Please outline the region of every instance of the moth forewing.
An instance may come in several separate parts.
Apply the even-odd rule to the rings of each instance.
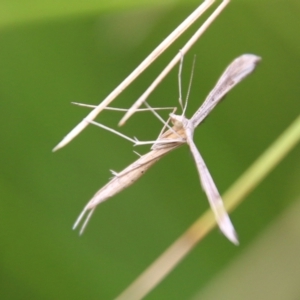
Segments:
[[[184,131],[179,129],[177,133],[176,128],[177,127],[173,127],[172,130],[168,130],[158,138],[157,143],[154,144],[151,151],[142,156],[122,171],[118,173],[103,187],[97,192],[87,204],[77,219],[73,227],[74,230],[77,227],[88,211],[89,213],[81,228],[80,233],[81,234],[86,226],[93,212],[98,205],[112,197],[134,183],[137,180],[155,163],[161,158],[168,153],[178,147],[183,143],[183,140],[178,140],[178,135],[185,139]],[[178,142],[162,143],[168,140],[175,141],[176,136]]]
[[[220,229],[227,238],[232,242],[237,245],[239,244],[236,232],[232,224],[227,212],[225,208],[221,197],[214,182],[204,161],[194,142],[192,137],[192,133],[186,130],[187,143],[194,158],[197,169],[199,174],[200,180],[201,185],[209,201],[210,205]]]
[[[255,67],[261,60],[261,58],[255,55],[251,54],[244,54],[235,59],[226,69],[221,76],[215,86],[206,98],[201,106],[194,114],[191,119],[191,121],[196,128],[213,109],[224,97],[232,88],[240,82],[247,76],[254,71]]]

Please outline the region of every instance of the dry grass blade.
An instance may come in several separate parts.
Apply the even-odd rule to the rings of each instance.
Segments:
[[[63,147],[67,144],[81,132],[84,128],[88,126],[89,122],[88,121],[94,120],[97,115],[107,106],[126,88],[153,62],[190,26],[214,3],[214,0],[206,0],[172,32],[166,39],[157,46],[127,78],[122,82],[93,110],[74,128],[63,139],[53,150],[53,152]],[[229,0],[224,0],[224,2],[229,2]]]
[[[124,116],[119,123],[120,126],[124,125],[131,115],[135,113],[136,111],[159,84],[173,68],[181,59],[181,57],[187,53],[188,51],[201,36],[212,23],[229,3],[229,0],[223,0],[222,2],[215,10],[210,16],[196,32],[188,41],[183,47],[180,51],[171,61],[154,81],[149,87],[132,106]]]

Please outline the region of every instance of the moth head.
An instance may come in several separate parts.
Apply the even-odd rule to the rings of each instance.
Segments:
[[[170,115],[171,121],[175,127],[177,127],[179,129],[183,127],[183,116],[176,115],[172,113]]]

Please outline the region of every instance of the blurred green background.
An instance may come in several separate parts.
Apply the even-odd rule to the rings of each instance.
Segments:
[[[1,143],[0,154],[1,214],[0,299],[113,299],[124,289],[208,208],[207,199],[201,190],[194,162],[186,146],[174,151],[159,162],[138,182],[98,208],[83,237],[70,229],[87,200],[112,177],[108,169],[119,171],[136,159],[131,143],[91,125],[65,148],[53,154],[51,150],[90,110],[70,105],[70,101],[97,104],[117,86],[152,50],[166,36],[199,5],[199,1],[153,1],[31,1],[1,1],[0,5],[0,69]],[[185,57],[183,73],[183,89],[186,94],[193,56],[197,56],[194,78],[187,113],[188,118],[198,108],[225,68],[234,58],[243,53],[255,53],[263,59],[256,72],[234,89],[195,133],[195,140],[221,193],[225,191],[284,130],[300,113],[300,76],[300,2],[296,0],[233,1]],[[241,242],[239,247],[232,246],[216,228],[146,299],[270,299],[299,299],[300,251],[299,216],[300,174],[299,145],[284,160],[231,215]],[[127,108],[135,101],[209,14],[210,10],[118,98],[112,105]],[[130,136],[136,136],[141,140],[153,140],[158,134],[162,125],[149,112],[134,115],[120,131]],[[177,71],[176,67],[148,99],[152,106],[178,106]],[[122,112],[104,112],[97,118],[101,122],[116,129]],[[133,149],[145,154],[150,147]]]

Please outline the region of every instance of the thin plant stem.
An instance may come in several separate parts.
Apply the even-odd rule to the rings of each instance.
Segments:
[[[198,219],[159,257],[124,291],[115,299],[120,300],[130,299],[134,300],[143,298],[156,287],[195,246],[199,242],[215,227],[217,223],[212,211],[208,210]],[[223,197],[227,210],[231,211],[241,203],[245,198],[281,161],[295,146],[300,140],[300,115],[277,139],[240,177],[228,190]]]
[[[179,25],[174,31],[153,50],[140,64],[137,68],[133,70],[131,74],[126,77],[100,104],[88,114],[86,118],[85,118],[65,136],[61,142],[52,150],[55,151],[63,147],[67,144],[80,133],[83,129],[89,125],[89,121],[94,120],[97,115],[107,106],[125,89],[150,65],[183,33],[213,4],[215,0],[205,0],[202,4]],[[228,2],[230,0],[222,0]]]
[[[136,101],[130,108],[119,122],[119,126],[123,126],[130,116],[135,113],[136,109],[138,109],[147,98],[155,89],[162,81],[166,76],[176,65],[181,60],[182,56],[186,54],[189,50],[206,30],[213,22],[219,15],[228,4],[230,0],[223,0],[211,15],[207,19],[202,25],[193,35],[186,43],[178,53],[163,70],[152,83],[147,89]]]

